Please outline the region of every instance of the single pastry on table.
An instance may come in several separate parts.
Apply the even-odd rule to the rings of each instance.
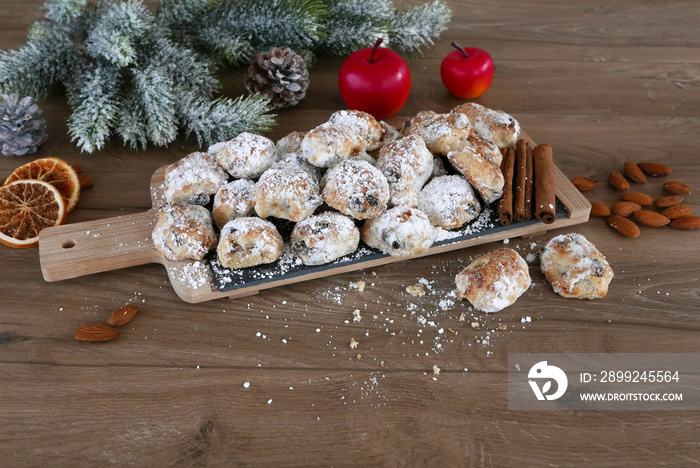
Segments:
[[[209,147],[208,152],[215,157],[218,164],[234,178],[251,179],[257,178],[273,164],[277,158],[276,146],[270,139],[259,135],[247,132],[242,132],[232,140],[215,144]]]
[[[491,109],[477,103],[469,102],[453,108],[451,112],[464,114],[468,117],[474,128],[474,132],[481,137],[494,143],[500,148],[506,148],[514,145],[518,139],[520,134],[520,125],[518,121],[510,115],[504,112]]]
[[[376,218],[366,220],[361,229],[361,237],[366,244],[394,257],[404,257],[418,254],[430,248],[433,243],[435,231],[426,214],[416,208],[405,206],[399,206],[388,210]]]
[[[480,204],[471,185],[462,175],[444,175],[433,179],[418,193],[418,208],[426,214],[433,225],[445,229],[452,229],[457,228],[475,219],[480,214]]]
[[[201,205],[205,205],[209,203],[211,195],[215,194],[228,180],[227,174],[217,164],[213,157],[205,153],[194,152],[167,167],[164,174],[164,181],[165,185],[164,194],[167,201],[174,203],[187,203]]]
[[[228,222],[221,231],[217,251],[218,262],[225,267],[236,269],[271,263],[279,259],[283,250],[283,239],[272,222],[255,217],[236,218]]]
[[[613,271],[606,259],[584,236],[576,233],[557,235],[541,248],[540,257],[540,269],[551,284],[555,292],[563,297],[583,299],[596,299],[605,297],[610,283],[614,275]]]
[[[531,285],[531,280],[526,262],[517,252],[511,249],[503,248],[495,250],[476,259],[456,276],[457,293],[458,297],[467,299],[474,307],[483,312],[497,312],[513,304]]]
[[[305,265],[318,265],[325,264],[351,253],[357,249],[360,238],[360,233],[353,220],[339,213],[329,211],[315,215],[296,224],[291,234],[290,240],[292,249]]]
[[[399,132],[405,136],[416,134],[423,138],[427,147],[433,154],[446,155],[451,152],[461,149],[472,132],[473,127],[468,117],[458,113],[438,114],[432,111],[421,111],[414,117],[406,122]]]
[[[260,217],[265,218],[272,216],[293,221],[300,221],[311,216],[316,209],[323,203],[316,180],[307,172],[303,170],[296,170],[268,169],[260,178],[256,184],[253,199],[255,211]]]
[[[213,228],[210,213],[206,208],[198,205],[166,203],[159,210],[155,226],[152,232],[152,241],[156,250],[170,260],[202,260],[208,251],[216,246],[217,238]]]
[[[389,184],[390,195],[389,206],[395,206],[402,205],[416,207],[418,202],[418,193],[433,172],[433,156],[427,148],[422,138],[415,134],[400,139],[386,145],[380,149],[377,161],[377,167],[385,176]]]
[[[247,217],[254,213],[254,207],[253,198],[255,187],[255,182],[245,179],[238,179],[223,185],[215,195],[212,210],[212,218],[217,228],[221,229],[228,221],[241,217]]]
[[[480,154],[472,147],[468,145],[461,150],[449,153],[447,157],[452,166],[462,174],[477,191],[486,204],[491,204],[502,197],[505,180],[500,167]]]
[[[305,134],[302,140],[300,150],[304,158],[312,165],[318,167],[329,168],[354,157],[367,150],[367,142],[360,135],[350,128],[338,126],[329,122],[326,122],[311,130]]]
[[[357,110],[341,110],[332,114],[328,122],[334,125],[354,131],[356,133],[365,140],[366,144],[365,151],[371,151],[379,148],[382,142],[383,130],[381,124],[371,115],[365,112]]]
[[[365,161],[351,159],[329,169],[321,180],[321,196],[328,205],[344,214],[351,216],[357,219],[364,219],[373,218],[379,215],[386,209],[389,198],[389,185],[385,177],[380,170]]]

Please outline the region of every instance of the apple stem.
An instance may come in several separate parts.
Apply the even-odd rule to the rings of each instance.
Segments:
[[[379,47],[382,42],[383,42],[383,38],[379,37],[376,41],[373,47],[371,54],[369,58],[369,63],[374,63],[374,56],[376,51]]]
[[[469,58],[469,56],[461,45],[456,42],[458,41],[453,41],[451,42],[451,46],[452,46],[461,52],[464,58]]]

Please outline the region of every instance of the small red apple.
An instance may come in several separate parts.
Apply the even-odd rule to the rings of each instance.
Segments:
[[[404,105],[410,92],[411,82],[409,67],[403,58],[395,52],[386,48],[379,48],[383,38],[378,38],[374,46],[356,51],[347,58],[341,67],[339,74],[339,84],[341,96],[348,108],[366,112],[378,119],[384,119],[397,113]]]
[[[450,93],[462,99],[470,99],[478,97],[485,93],[491,85],[494,73],[494,64],[490,55],[484,50],[471,47],[463,48],[454,40],[451,44],[456,50],[449,54],[443,59],[440,70],[442,81]]]

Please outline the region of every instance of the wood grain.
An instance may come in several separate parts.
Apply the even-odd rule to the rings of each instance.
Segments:
[[[0,465],[7,466],[272,466],[695,466],[700,462],[697,411],[508,411],[507,406],[507,357],[514,352],[700,352],[699,233],[643,227],[639,239],[624,239],[599,219],[575,226],[605,254],[615,272],[608,297],[593,302],[564,299],[552,292],[535,262],[529,267],[534,286],[512,306],[496,314],[481,314],[453,298],[454,276],[472,259],[504,244],[498,242],[269,290],[248,298],[188,304],[179,299],[160,265],[147,265],[54,283],[43,281],[38,250],[0,249],[0,441]],[[526,1],[450,2],[455,15],[449,28],[424,57],[409,59],[414,86],[401,116],[427,109],[444,112],[461,102],[443,89],[437,69],[452,40],[489,51],[497,64],[493,86],[476,102],[512,113],[536,142],[552,144],[556,163],[565,178],[584,176],[603,180],[627,161],[660,161],[673,167],[673,177],[697,191],[700,181],[697,151],[700,144],[700,45],[697,2],[640,0],[574,2]],[[60,95],[39,103],[48,119],[50,138],[36,156],[0,159],[0,178],[33,157],[56,155],[81,164],[95,181],[68,219],[69,224],[141,213],[151,208],[149,181],[155,170],[195,150],[193,142],[179,141],[167,147],[131,152],[115,141],[97,155],[80,154],[67,136],[65,98]],[[321,57],[311,71],[309,94],[297,107],[279,112],[279,125],[268,135],[275,140],[296,129],[314,127],[343,105],[337,89],[337,73],[343,59]],[[0,50],[16,47],[24,41],[29,24],[42,17],[41,0],[8,0],[0,3]],[[76,342],[72,333],[85,323],[103,323],[114,310],[126,304],[138,304],[140,312],[115,341],[96,344]],[[527,239],[510,238],[508,246],[527,256],[565,228]],[[223,70],[224,95],[241,95],[243,69]],[[585,197],[609,205],[619,200],[619,193],[601,183]],[[659,198],[664,178],[651,178],[648,184],[631,188]],[[413,297],[404,289],[423,277],[432,287],[424,297]],[[695,192],[685,199],[697,212],[700,208]],[[364,292],[350,286],[361,279],[367,283]],[[359,309],[363,320],[354,323],[353,310]],[[360,342],[357,350],[349,347],[351,338]]]

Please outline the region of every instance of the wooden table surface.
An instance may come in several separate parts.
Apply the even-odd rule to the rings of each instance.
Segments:
[[[566,300],[552,292],[535,262],[529,267],[535,285],[512,306],[488,316],[451,297],[455,276],[470,260],[504,244],[498,243],[265,291],[254,297],[189,305],[175,295],[160,264],[137,267],[51,284],[41,278],[38,249],[14,250],[0,245],[0,466],[231,466],[235,465],[536,466],[691,466],[700,463],[699,413],[695,411],[508,411],[507,364],[509,352],[677,353],[699,351],[700,232],[646,227],[638,239],[622,238],[598,218],[586,224],[528,239],[511,239],[508,246],[526,256],[556,234],[573,231],[586,235],[607,257],[616,273],[606,299],[593,301]],[[437,44],[421,58],[409,60],[414,85],[402,116],[426,109],[445,111],[462,102],[446,93],[439,76],[439,65],[452,40],[488,50],[497,64],[493,86],[476,102],[512,113],[535,141],[553,145],[556,162],[568,177],[585,176],[603,180],[627,161],[661,161],[674,168],[671,178],[700,189],[697,155],[700,144],[700,11],[695,1],[595,0],[584,2],[521,1],[453,2],[454,19]],[[0,158],[0,176],[37,156],[57,155],[81,165],[95,180],[67,221],[73,223],[144,211],[150,207],[148,184],[153,171],[194,151],[194,144],[179,141],[168,148],[130,152],[117,142],[95,155],[80,154],[68,138],[65,122],[69,112],[63,96],[40,102],[49,123],[50,139],[34,157]],[[293,130],[308,130],[344,106],[335,83],[342,58],[321,59],[312,70],[309,94],[297,107],[280,113],[280,123],[268,136],[276,140]],[[24,42],[28,25],[43,15],[40,0],[5,0],[0,5],[0,49],[14,48]],[[94,344],[75,341],[73,334],[83,324],[104,322],[113,309],[135,303],[141,310],[116,341]],[[226,95],[241,94],[243,70],[226,72]],[[587,195],[590,200],[613,203],[619,195],[603,183]],[[414,298],[404,290],[422,278],[430,284],[428,295]],[[662,180],[652,179],[641,191],[660,197]],[[692,193],[685,202],[700,210],[700,194]],[[353,322],[353,310],[360,309],[362,322]],[[364,292],[350,285],[365,280]]]

